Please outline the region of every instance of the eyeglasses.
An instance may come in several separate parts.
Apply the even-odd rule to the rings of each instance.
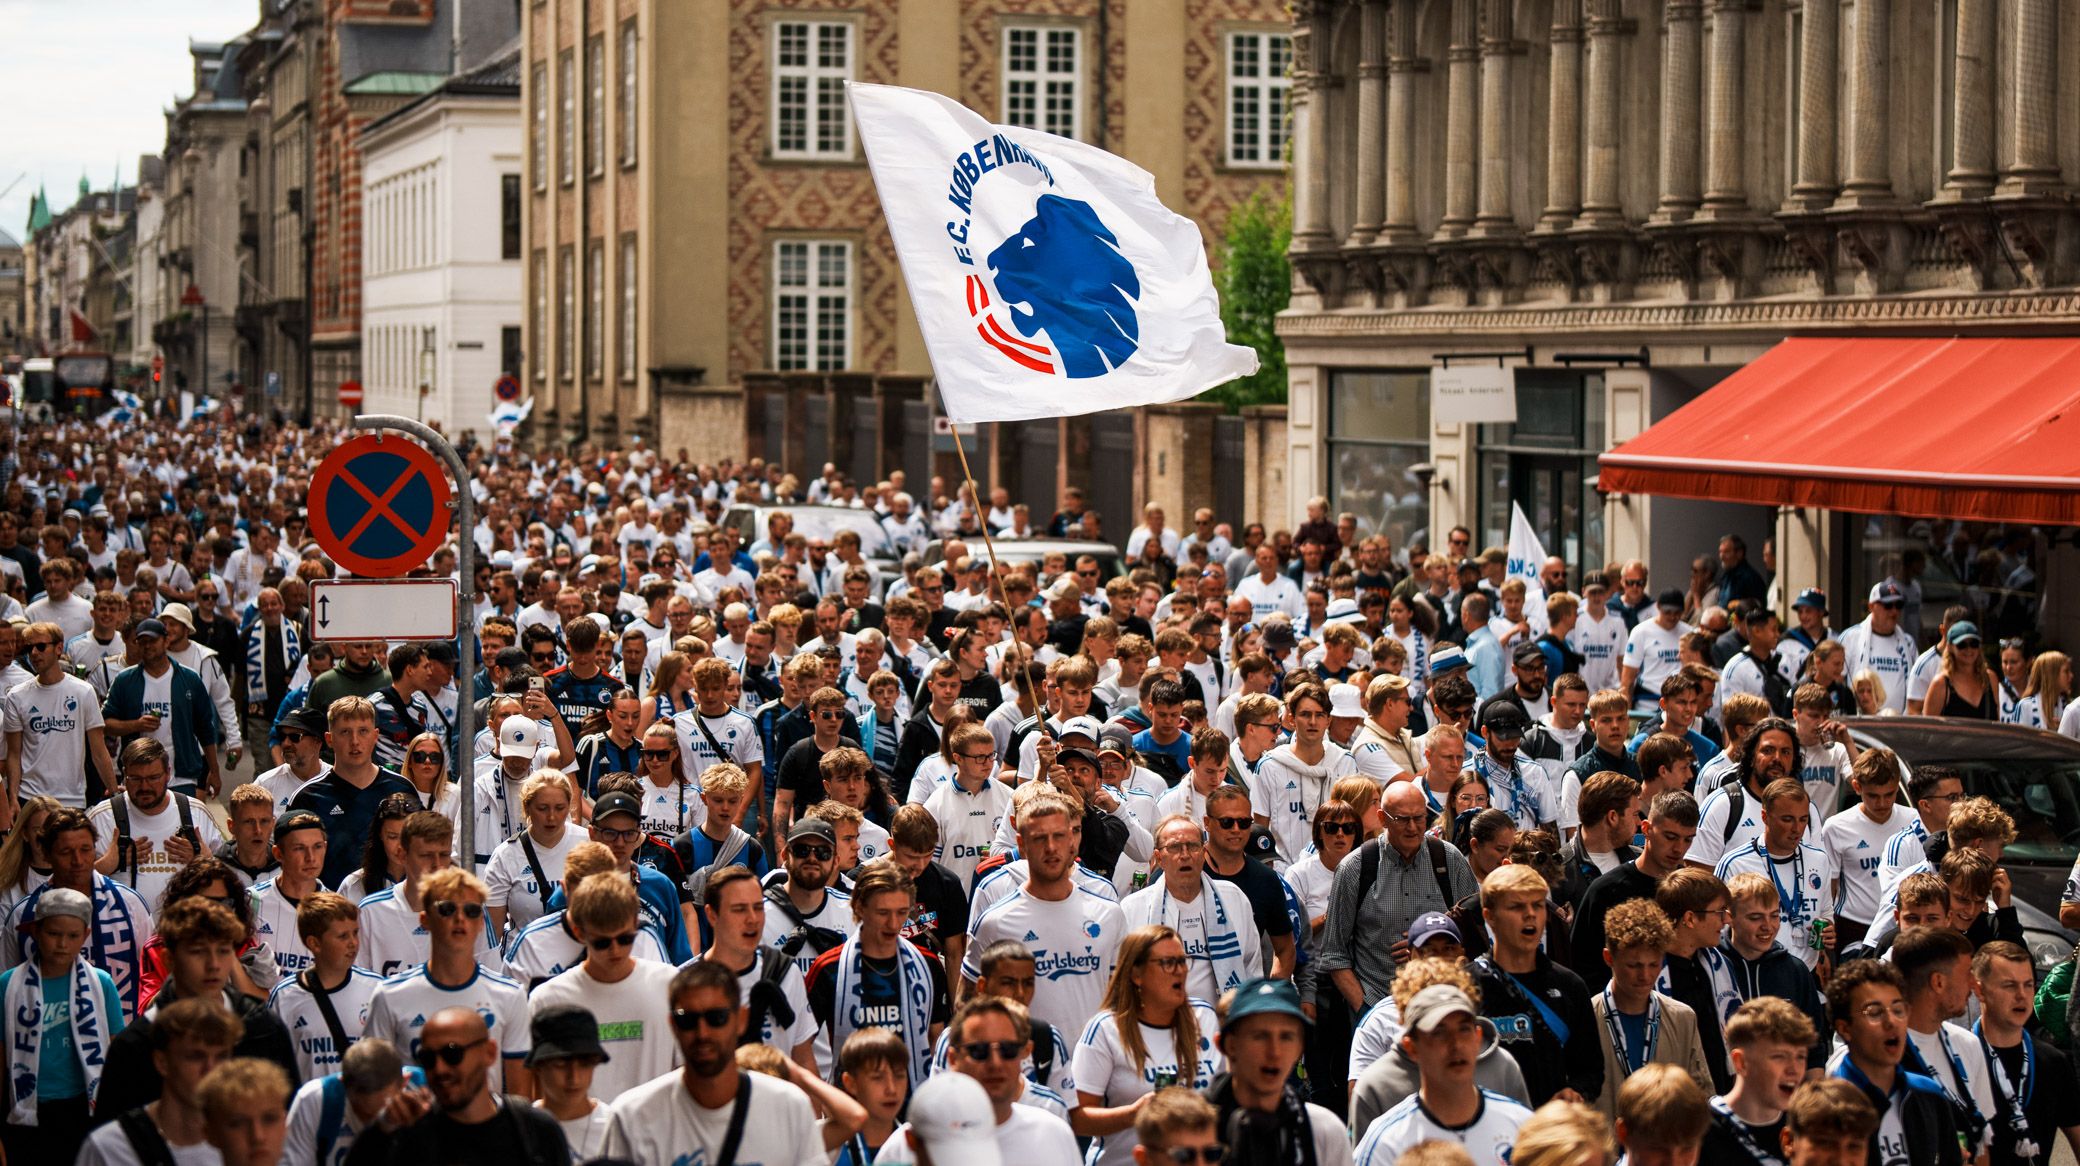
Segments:
[[[834,857],[834,851],[831,847],[808,843],[789,846],[790,856],[815,861],[828,861]]]
[[[1401,825],[1421,827],[1426,821],[1425,814],[1398,815],[1382,811],[1387,822]]]
[[[409,758],[412,763],[439,763],[442,759],[442,754],[436,751],[414,751],[409,754]]]
[[[736,1010],[728,1008],[695,1009],[674,1009],[670,1015],[674,1028],[681,1032],[692,1033],[703,1027],[720,1030],[728,1026]]]
[[[645,749],[641,751],[642,758],[646,761],[655,762],[662,762],[671,760],[674,755],[674,749]]]
[[[588,946],[595,951],[606,951],[612,948],[621,947],[632,947],[637,938],[637,932],[629,931],[618,935],[594,937],[588,940]]]
[[[1904,1021],[1908,1016],[1908,1008],[1904,1002],[1888,1005],[1876,1003],[1868,1004],[1858,1010],[1859,1015],[1869,1020],[1882,1020],[1888,1017]]]
[[[421,1066],[430,1068],[437,1062],[443,1063],[450,1067],[460,1066],[467,1053],[488,1042],[489,1037],[461,1044],[453,1043],[437,1047],[423,1047],[416,1053],[415,1058]]]
[[[1176,1166],[1218,1166],[1226,1153],[1225,1145],[1216,1144],[1197,1148],[1187,1147],[1171,1147],[1160,1151],[1160,1155]]]
[[[1167,853],[1187,854],[1199,852],[1204,848],[1203,840],[1193,839],[1175,841],[1161,845],[1158,849]]]
[[[964,1056],[971,1061],[981,1062],[991,1059],[992,1054],[998,1059],[1008,1061],[1021,1061],[1025,1045],[1021,1042],[1010,1040],[1002,1041],[986,1041],[964,1042],[959,1046]]]
[[[641,836],[641,828],[634,828],[618,830],[601,826],[595,824],[592,828],[594,834],[601,840],[607,842],[624,842],[633,840]]]
[[[1319,825],[1325,834],[1332,835],[1356,835],[1359,831],[1359,825],[1355,822],[1320,822]]]
[[[454,918],[459,911],[464,918],[472,920],[482,919],[485,909],[482,903],[471,902],[465,903],[447,900],[428,902],[427,907],[437,916],[443,918]]]
[[[1247,828],[1253,824],[1253,817],[1236,817],[1222,816],[1210,819],[1221,828],[1230,830]]]
[[[1177,972],[1182,971],[1188,966],[1188,959],[1183,956],[1172,956],[1170,957],[1147,957],[1144,962],[1166,972]]]
[[[978,753],[957,753],[957,757],[963,760],[979,762],[986,762],[993,761],[998,755],[993,751]]]

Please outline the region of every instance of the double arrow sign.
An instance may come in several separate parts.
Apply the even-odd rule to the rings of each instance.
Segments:
[[[322,641],[388,640],[393,641],[454,639],[458,630],[459,585],[452,579],[357,579],[349,580],[317,580],[310,585],[316,615],[312,638]]]

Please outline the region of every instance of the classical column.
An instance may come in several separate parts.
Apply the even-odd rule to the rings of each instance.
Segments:
[[[1512,29],[1509,9],[1511,0],[1484,0],[1480,47],[1480,126],[1478,192],[1478,212],[1475,224],[1476,233],[1487,235],[1514,233],[1517,228],[1510,209],[1513,136],[1510,122]]]
[[[1954,36],[1951,155],[1946,161],[1946,173],[1942,198],[1974,198],[1988,195],[1994,186],[1994,128],[1991,110],[1991,91],[1994,73],[1995,0],[1957,0]]]
[[[1703,128],[1700,118],[1701,7],[1698,0],[1666,0],[1662,77],[1660,198],[1654,217],[1664,221],[1688,219],[1699,205],[1699,154]]]
[[[1311,21],[1296,21],[1293,45],[1295,68],[1300,84],[1294,85],[1295,114],[1301,134],[1298,145],[1304,155],[1300,163],[1301,179],[1296,185],[1295,231],[1294,244],[1297,250],[1328,248],[1334,245],[1329,220],[1329,179],[1330,153],[1327,147],[1327,92],[1325,72],[1318,59],[1317,32]]]
[[[1383,128],[1386,99],[1386,0],[1366,0],[1361,13],[1361,50],[1357,96],[1357,164],[1356,203],[1348,245],[1361,246],[1370,243],[1378,233],[1384,216],[1384,153]]]
[[[1437,233],[1445,238],[1463,235],[1474,223],[1475,199],[1478,86],[1478,0],[1452,0],[1451,33],[1448,51],[1445,182],[1445,213]]]
[[[2015,15],[2014,91],[2010,99],[2013,157],[2002,160],[2000,191],[2005,194],[2038,194],[2060,187],[2060,172],[2054,148],[2055,112],[2059,100],[2054,61],[2057,13],[2056,0],[2016,0]]]
[[[1550,66],[1548,120],[1547,203],[1540,223],[1542,230],[1566,229],[1581,209],[1581,97],[1583,33],[1579,0],[1555,0],[1550,40]]]
[[[1708,119],[1705,211],[1721,216],[1744,213],[1748,209],[1743,184],[1743,140],[1747,127],[1747,110],[1743,101],[1744,47],[1746,11],[1745,0],[1711,0],[1711,47],[1707,80],[1707,103]]]
[[[1414,234],[1414,75],[1419,64],[1415,43],[1414,4],[1404,2],[1391,5],[1388,15],[1393,31],[1388,68],[1388,127],[1386,137],[1386,182],[1384,235],[1406,239]]]
[[[1895,201],[1890,182],[1887,161],[1889,145],[1888,45],[1890,0],[1853,0],[1850,74],[1849,125],[1850,146],[1849,169],[1837,206],[1848,207],[1891,205]]]
[[[1619,101],[1621,33],[1626,29],[1619,0],[1589,0],[1588,41],[1587,148],[1584,201],[1578,225],[1586,227],[1612,227],[1622,225],[1623,220],[1619,197]]]
[[[1838,194],[1836,170],[1837,78],[1840,10],[1838,0],[1803,0],[1799,52],[1799,104],[1795,180],[1787,205],[1788,209],[1824,209]]]

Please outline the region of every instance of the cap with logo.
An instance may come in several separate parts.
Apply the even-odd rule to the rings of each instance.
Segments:
[[[1821,589],[1809,588],[1800,592],[1791,605],[1794,609],[1801,607],[1810,607],[1825,612],[1827,605],[1827,596]]]
[[[626,814],[640,823],[641,817],[641,806],[636,798],[624,792],[615,791],[601,796],[593,804],[593,822],[602,824],[606,818],[618,814]]]
[[[1433,911],[1419,915],[1409,926],[1407,934],[1411,948],[1419,948],[1428,941],[1441,935],[1447,935],[1456,941],[1463,943],[1463,935],[1448,914]]]
[[[501,758],[521,756],[533,757],[544,743],[542,727],[529,717],[522,715],[509,715],[502,724],[498,736],[498,750]]]
[[[1403,1028],[1425,1033],[1433,1032],[1452,1015],[1463,1013],[1478,1017],[1478,1010],[1470,998],[1461,988],[1448,984],[1439,983],[1429,985],[1417,993],[1402,1010]]]
[[[1521,736],[1530,728],[1531,720],[1524,707],[1502,695],[1489,699],[1480,709],[1479,723],[1486,735]]]
[[[833,826],[822,818],[804,817],[796,821],[790,828],[785,838],[789,844],[802,839],[816,839],[835,847],[836,837]]]
[[[1056,735],[1057,740],[1065,742],[1072,737],[1081,738],[1094,745],[1099,741],[1102,733],[1102,726],[1095,718],[1088,716],[1077,716],[1067,720]]]
[[[1257,979],[1245,983],[1236,988],[1229,1007],[1224,1028],[1230,1031],[1241,1021],[1255,1016],[1270,1015],[1290,1016],[1306,1023],[1307,1019],[1297,990],[1290,981],[1279,979]]]
[[[1881,604],[1904,603],[1904,592],[1894,581],[1888,579],[1875,584],[1869,592],[1868,603]]]
[[[1543,665],[1547,662],[1543,649],[1535,642],[1527,642],[1518,644],[1512,651],[1512,663],[1519,664],[1535,663]]]
[[[927,1078],[911,1096],[908,1109],[908,1127],[934,1162],[971,1166],[1004,1166],[996,1140],[996,1121],[994,1107],[979,1081],[962,1073],[942,1072]]]
[[[1134,757],[1133,734],[1122,726],[1108,725],[1100,731],[1098,753],[1113,753],[1130,760]]]

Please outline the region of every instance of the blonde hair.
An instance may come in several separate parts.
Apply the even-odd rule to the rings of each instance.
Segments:
[[[1550,886],[1544,878],[1528,866],[1509,864],[1493,870],[1482,883],[1480,890],[1481,903],[1484,908],[1494,905],[1500,897],[1519,894],[1530,895],[1542,901],[1550,895]]]
[[[1481,998],[1481,993],[1467,966],[1455,960],[1436,957],[1420,957],[1403,962],[1391,984],[1390,995],[1396,1001],[1407,1001],[1427,987],[1442,984],[1462,990],[1477,1006]]]
[[[749,788],[749,778],[745,771],[735,764],[725,762],[711,765],[701,772],[699,786],[703,792],[711,790],[720,796],[741,795]]]
[[[1726,881],[1726,889],[1730,903],[1764,902],[1774,905],[1780,903],[1780,895],[1771,880],[1758,872],[1751,871],[1734,875]]]
[[[234,1113],[241,1104],[256,1100],[264,1107],[285,1111],[292,1087],[284,1070],[273,1062],[251,1057],[236,1057],[220,1063],[203,1079],[197,1091],[196,1102],[212,1125],[217,1119]]]
[[[468,871],[458,868],[449,868],[435,873],[427,877],[421,889],[422,905],[438,901],[454,901],[465,895],[474,896],[479,903],[488,902],[488,888],[478,877]]]
[[[1617,1154],[1610,1123],[1594,1109],[1578,1102],[1552,1100],[1539,1108],[1518,1128],[1511,1159],[1512,1166],[1608,1166]]]
[[[1674,1064],[1655,1062],[1646,1065],[1625,1079],[1617,1090],[1617,1119],[1622,1127],[1622,1139],[1629,1144],[1634,1141],[1653,1147],[1672,1149],[1697,1147],[1712,1117],[1707,1095],[1686,1070]]]

